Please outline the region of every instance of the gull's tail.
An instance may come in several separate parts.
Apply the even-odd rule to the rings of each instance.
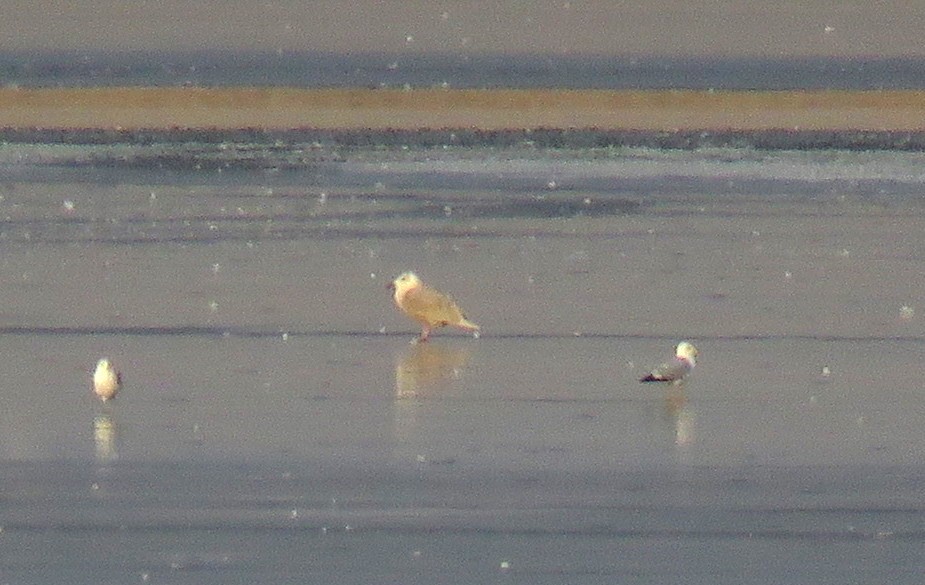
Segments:
[[[467,331],[472,332],[476,332],[480,331],[480,326],[470,321],[463,316],[460,320],[456,325],[458,327]]]

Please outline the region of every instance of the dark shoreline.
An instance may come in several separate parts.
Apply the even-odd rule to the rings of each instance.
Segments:
[[[458,89],[516,88],[527,89],[561,88],[565,89],[662,90],[858,90],[925,89],[925,59],[915,56],[692,56],[624,55],[539,53],[514,55],[495,53],[409,53],[403,51],[341,54],[334,52],[289,51],[178,50],[168,51],[126,51],[122,52],[49,50],[40,52],[0,51],[0,72],[6,75],[6,83],[21,87],[40,88],[137,86],[142,87],[296,87],[308,89],[368,87],[439,87],[446,84]]]
[[[540,149],[580,149],[641,148],[687,150],[703,148],[746,148],[762,150],[837,150],[860,151],[878,150],[912,152],[925,151],[925,130],[733,130],[697,129],[676,131],[584,128],[569,129],[549,128],[493,130],[463,128],[423,129],[333,129],[299,128],[286,130],[257,128],[219,129],[184,128],[153,129],[75,128],[8,128],[0,128],[0,141],[13,144],[91,145],[218,144],[308,144],[326,147],[408,147],[424,149],[443,147],[492,147],[496,148],[529,147]]]

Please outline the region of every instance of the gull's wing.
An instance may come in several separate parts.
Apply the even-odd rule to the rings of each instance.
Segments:
[[[458,325],[465,322],[465,318],[456,303],[448,296],[426,285],[408,291],[403,300],[403,307],[410,316],[423,323],[433,326]]]
[[[662,364],[640,380],[642,382],[675,382],[679,381],[691,371],[692,367],[689,361],[679,358],[674,358],[672,361]]]

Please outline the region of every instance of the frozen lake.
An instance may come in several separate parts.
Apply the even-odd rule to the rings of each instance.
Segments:
[[[285,583],[617,583],[813,583],[918,582],[922,573],[925,520],[921,370],[924,212],[921,155],[912,153],[701,151],[356,150],[279,170],[251,163],[195,166],[220,154],[184,151],[154,156],[131,148],[6,145],[0,189],[0,347],[5,363],[0,405],[0,580],[12,583]],[[411,346],[416,327],[394,309],[384,284],[408,268],[453,295],[484,331],[480,339],[441,330],[427,345]],[[683,388],[641,386],[636,379],[666,358],[681,338],[701,348],[697,371]],[[88,370],[105,354],[123,370],[127,385],[113,404],[101,405],[90,395]],[[292,151],[266,153],[292,161]]]

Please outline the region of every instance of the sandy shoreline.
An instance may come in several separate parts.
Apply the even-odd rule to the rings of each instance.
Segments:
[[[477,128],[487,130],[538,128],[586,128],[623,130],[680,131],[701,129],[833,131],[850,130],[891,131],[917,131],[925,129],[925,91],[746,91],[724,92],[694,91],[503,90],[460,90],[426,89],[405,91],[384,89],[312,90],[277,88],[162,88],[20,89],[0,89],[0,127],[7,129],[82,129],[93,128],[154,129],[174,128],[221,129],[261,128],[270,130],[304,128],[352,130]]]

